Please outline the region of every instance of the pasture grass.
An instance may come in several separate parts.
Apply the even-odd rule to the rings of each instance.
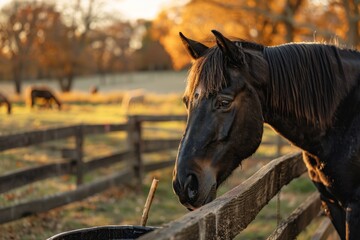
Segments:
[[[145,176],[143,188],[135,190],[135,181],[128,185],[115,186],[101,193],[78,202],[43,213],[0,225],[1,239],[45,239],[60,232],[86,227],[115,224],[126,225],[138,225],[153,176],[160,180],[156,195],[149,216],[148,225],[155,226],[160,226],[178,218],[187,213],[186,209],[180,205],[172,189],[171,182],[172,168],[153,172]],[[13,108],[13,114],[9,116],[1,113],[0,135],[45,128],[63,126],[82,123],[117,123],[126,121],[126,110],[121,109],[121,95],[111,95],[108,99],[104,96],[90,101],[84,96],[61,96],[65,103],[63,112],[55,109],[46,110],[38,108],[31,110],[19,101]],[[305,175],[284,187],[280,194],[281,204],[278,210],[276,197],[262,210],[254,222],[235,239],[264,239],[272,232],[276,225],[279,211],[282,219],[287,216],[315,189]],[[57,149],[74,146],[74,139],[68,139],[41,144],[33,147],[16,149],[0,152],[0,175],[20,168],[29,167],[60,160],[61,157]],[[74,189],[76,180],[73,176],[63,176],[31,184],[0,195],[0,206],[7,206],[68,190]],[[221,195],[246,179],[269,161],[268,157],[277,154],[277,148],[273,146],[262,145],[251,159],[245,160],[242,164],[220,188],[217,195]],[[86,137],[84,147],[86,161],[92,158],[111,154],[124,148],[126,136],[124,133],[113,133]],[[145,105],[138,105],[130,109],[130,113],[137,114],[185,114],[185,110],[181,102],[181,96],[154,96],[146,96]],[[158,138],[180,138],[186,124],[175,122],[166,123],[146,123],[143,135],[145,139]],[[125,164],[117,164],[111,167],[100,169],[85,175],[85,183],[98,177],[110,174],[123,168]],[[162,159],[175,158],[176,151],[171,151],[144,155],[145,161],[158,161]],[[277,142],[277,136],[267,127],[264,134],[264,141]],[[283,153],[296,150],[287,145],[282,148]],[[308,239],[309,233],[300,234],[299,239]]]

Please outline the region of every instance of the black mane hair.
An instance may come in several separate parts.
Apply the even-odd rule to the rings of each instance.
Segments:
[[[293,43],[270,47],[265,47],[262,45],[242,40],[238,40],[234,43],[246,51],[253,51],[262,52],[264,57],[268,63],[270,78],[268,85],[266,100],[268,105],[272,107],[276,112],[282,115],[292,115],[294,118],[302,120],[309,124],[318,125],[322,130],[332,124],[335,111],[338,105],[350,88],[346,78],[340,58],[339,51],[344,51],[333,45],[329,45],[318,43]],[[185,94],[189,97],[188,101],[192,102],[195,91],[198,86],[204,91],[200,97],[207,97],[211,94],[219,91],[228,85],[227,79],[224,69],[228,68],[228,63],[219,47],[215,45],[207,50],[205,54],[194,62],[189,72]],[[248,66],[251,68],[257,67],[255,66]],[[256,72],[256,69],[249,69]]]
[[[266,47],[263,52],[266,60],[268,61],[270,74],[270,80],[268,87],[267,102],[276,111],[281,114],[288,114],[293,113],[295,118],[304,120],[308,123],[316,125],[323,129],[332,123],[334,114],[339,103],[343,97],[348,91],[345,76],[339,54],[339,49],[335,46],[315,43],[303,44],[297,44],[293,43],[272,47]]]

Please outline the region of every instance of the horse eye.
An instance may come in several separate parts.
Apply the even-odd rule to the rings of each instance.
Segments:
[[[219,99],[217,102],[216,107],[219,109],[225,109],[229,108],[232,102],[231,100],[227,99]]]
[[[195,93],[194,95],[194,99],[198,99],[199,97],[199,93]]]
[[[228,100],[221,100],[220,105],[222,107],[228,107],[229,106],[231,102]]]

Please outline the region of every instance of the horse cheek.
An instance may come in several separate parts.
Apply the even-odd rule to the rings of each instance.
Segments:
[[[221,141],[226,139],[229,135],[231,129],[233,125],[234,120],[236,115],[236,111],[234,110],[232,110],[221,123],[218,135],[218,141]]]
[[[236,137],[238,143],[242,149],[242,158],[246,158],[252,155],[256,151],[260,144],[263,132],[263,124],[261,106],[256,98],[251,101],[246,101],[248,102],[243,101],[244,104],[242,106],[241,114],[239,114],[236,125],[238,126],[236,131],[238,136]]]

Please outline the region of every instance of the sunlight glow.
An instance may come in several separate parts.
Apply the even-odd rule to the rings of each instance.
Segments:
[[[105,12],[118,15],[116,17],[126,20],[145,19],[149,20],[154,19],[160,10],[164,7],[170,4],[174,0],[95,0],[95,2],[101,3],[104,7]],[[1,7],[9,3],[13,0],[0,0],[0,7]],[[55,3],[62,5],[64,3],[69,4],[69,0],[59,0]],[[90,0],[79,0],[85,4]],[[21,0],[26,1],[28,0]],[[48,1],[51,2],[52,0]]]
[[[169,4],[172,1],[170,0],[118,0],[108,0],[105,8],[107,12],[111,10],[120,12],[124,16],[121,18],[133,20],[141,18],[142,19],[154,19],[159,11],[165,6]]]

